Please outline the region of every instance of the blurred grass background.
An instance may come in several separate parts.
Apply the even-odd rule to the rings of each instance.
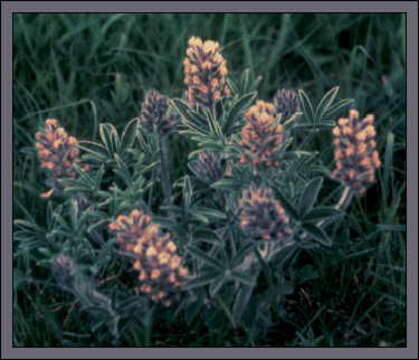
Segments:
[[[36,155],[32,149],[34,132],[46,117],[57,117],[70,133],[81,139],[91,139],[99,122],[111,122],[120,128],[138,113],[145,92],[153,87],[169,96],[181,96],[184,91],[182,65],[188,38],[193,35],[220,41],[233,78],[249,67],[253,76],[264,76],[259,88],[259,98],[269,100],[278,87],[302,88],[317,102],[330,87],[340,86],[339,97],[351,97],[362,114],[373,112],[377,114],[378,146],[385,165],[379,174],[379,183],[362,198],[353,203],[346,231],[338,234],[331,249],[314,252],[304,251],[297,260],[301,275],[298,289],[285,300],[287,310],[283,322],[275,326],[261,345],[272,346],[402,346],[406,345],[405,292],[405,174],[406,170],[405,107],[405,16],[400,14],[15,14],[13,48],[14,218],[34,217],[40,225],[45,222],[45,203],[39,199],[39,193],[45,190]],[[42,294],[43,287],[33,279],[33,263],[20,261],[15,263],[15,277],[34,280],[15,281],[14,340],[16,346],[59,346],[65,344],[66,335],[61,332],[62,320],[55,313],[51,301]],[[187,346],[200,345],[199,339],[191,339],[186,331],[178,329],[178,333],[155,332],[151,338],[151,345],[160,346],[167,344]],[[175,153],[175,161],[180,164],[187,157],[180,142]],[[245,345],[244,340],[239,338],[224,345]],[[138,345],[134,336],[125,340],[128,346]],[[205,345],[218,345],[211,335]],[[75,326],[84,327],[81,318]]]

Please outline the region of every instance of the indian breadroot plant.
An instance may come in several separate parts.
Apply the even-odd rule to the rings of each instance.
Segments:
[[[47,228],[17,220],[17,234],[30,237],[43,258],[36,266],[53,275],[57,286],[73,296],[81,316],[92,324],[92,330],[102,343],[120,344],[136,332],[147,339],[154,326],[181,326],[192,335],[197,324],[211,330],[225,323],[232,332],[242,331],[258,343],[278,317],[282,298],[293,292],[292,261],[302,249],[320,249],[333,245],[333,232],[341,223],[352,199],[362,196],[375,181],[380,162],[375,136],[374,115],[360,116],[358,110],[350,109],[348,117],[338,117],[351,103],[351,99],[336,100],[339,88],[330,89],[316,105],[303,90],[279,88],[271,99],[261,99],[256,89],[261,78],[254,78],[250,69],[230,75],[224,49],[215,41],[193,37],[189,40],[183,64],[185,90],[179,99],[153,90],[148,90],[138,111],[120,132],[110,123],[99,124],[98,139],[80,140],[68,135],[55,119],[48,119],[35,137],[40,167],[45,170],[45,183],[51,190],[40,195],[47,203]],[[174,146],[180,137],[188,144],[189,154],[176,155]],[[173,159],[177,155],[185,166],[175,169]],[[323,150],[314,149],[320,138]]]

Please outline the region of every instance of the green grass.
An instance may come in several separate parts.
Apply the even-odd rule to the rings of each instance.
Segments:
[[[34,132],[46,117],[57,117],[71,134],[83,140],[97,136],[97,123],[111,122],[119,129],[138,114],[145,92],[153,87],[170,96],[182,96],[184,90],[182,62],[188,38],[193,35],[220,41],[233,78],[249,67],[254,78],[262,75],[258,97],[269,100],[278,87],[303,88],[316,102],[332,86],[340,86],[339,97],[352,97],[361,113],[374,112],[377,116],[378,146],[384,165],[380,171],[378,184],[369,190],[366,196],[352,203],[344,229],[336,232],[331,249],[302,251],[294,263],[297,287],[294,293],[284,298],[280,317],[263,339],[252,339],[240,333],[230,334],[221,328],[208,333],[197,324],[191,329],[181,322],[176,329],[164,329],[163,322],[132,330],[121,342],[125,346],[406,346],[405,224],[406,220],[405,16],[396,14],[83,14],[16,14],[14,19],[13,61],[14,77],[13,100],[14,150],[14,218],[34,220],[45,227],[47,207],[38,194],[46,190],[36,156],[32,149]],[[15,257],[14,328],[14,345],[19,346],[79,346],[106,345],[105,340],[92,337],[91,324],[71,305],[72,298],[53,290],[52,286],[36,279],[46,277],[36,270],[37,253],[30,243]],[[182,166],[187,152],[184,141],[177,138],[173,159],[176,170]],[[170,318],[170,312],[164,311],[161,318]]]

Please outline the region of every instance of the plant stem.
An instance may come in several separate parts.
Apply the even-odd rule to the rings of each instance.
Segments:
[[[350,203],[353,197],[353,192],[352,192],[350,187],[346,186],[343,191],[339,200],[337,203],[334,207],[337,210],[344,210]],[[328,222],[326,220],[322,220],[317,223],[318,228],[324,225],[327,225]]]
[[[169,165],[169,148],[168,135],[159,134],[159,138],[160,152],[161,159],[160,163],[161,167],[161,178],[162,188],[164,196],[164,205],[171,205],[172,197],[172,191],[170,178]]]
[[[350,187],[346,186],[343,191],[339,200],[334,207],[334,209],[339,210],[343,210],[349,205],[351,201],[353,196],[353,192],[352,192]],[[316,224],[318,228],[319,227],[326,226],[331,221],[329,220],[321,220]],[[307,237],[307,233],[305,231],[301,237],[301,239],[303,239]]]

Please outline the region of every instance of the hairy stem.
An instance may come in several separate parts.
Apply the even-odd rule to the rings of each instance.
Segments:
[[[164,196],[164,205],[170,205],[172,200],[172,191],[170,178],[169,165],[169,148],[168,135],[159,134],[159,138],[160,152],[161,159],[160,163],[161,169],[161,178],[162,188]]]
[[[343,191],[339,200],[335,206],[333,207],[337,210],[345,210],[350,203],[353,197],[353,193],[350,187],[346,186]],[[318,228],[319,227],[324,226],[328,224],[328,220],[322,220],[317,223]]]
[[[341,196],[339,200],[334,207],[337,210],[344,210],[350,203],[352,199],[353,195],[353,193],[350,187],[346,186],[342,192]],[[330,219],[328,220],[322,220],[317,223],[317,227],[323,227],[329,224],[331,220]],[[301,239],[305,239],[307,237],[307,233],[305,231],[301,237]]]

